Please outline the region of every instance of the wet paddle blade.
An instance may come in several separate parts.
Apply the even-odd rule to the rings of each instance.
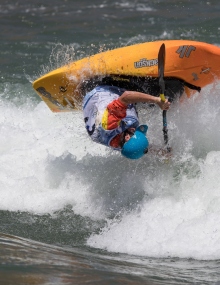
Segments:
[[[160,96],[162,101],[165,101],[165,95],[164,97],[165,88],[164,75],[165,59],[165,44],[163,43],[160,48],[159,50],[158,57],[158,74],[159,80],[160,92]]]

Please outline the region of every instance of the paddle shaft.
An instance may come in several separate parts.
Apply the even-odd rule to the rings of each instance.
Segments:
[[[163,102],[165,102],[165,94],[164,96],[165,88],[164,76],[165,58],[165,44],[163,43],[160,48],[159,50],[158,57],[158,72],[160,91],[160,97]],[[167,111],[165,110],[164,109],[162,113],[163,119],[163,132],[165,145],[169,144],[168,143],[168,134],[167,123],[167,119],[166,115]],[[169,151],[170,150],[169,146],[167,146],[167,150]]]

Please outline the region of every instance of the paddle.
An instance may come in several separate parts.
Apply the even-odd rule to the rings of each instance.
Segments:
[[[158,57],[158,72],[160,91],[160,97],[163,102],[165,102],[165,94],[164,96],[165,89],[164,74],[165,60],[165,44],[163,43],[160,48],[159,50]],[[163,132],[165,145],[167,145],[167,149],[169,153],[171,149],[170,148],[168,145],[168,134],[167,123],[166,110],[163,110],[162,117],[163,115]]]

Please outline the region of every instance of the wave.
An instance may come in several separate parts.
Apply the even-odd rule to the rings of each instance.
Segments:
[[[87,242],[89,246],[122,253],[158,257],[176,256],[203,259],[220,259],[220,250],[219,246],[220,230],[218,220],[220,201],[218,172],[220,165],[220,134],[218,130],[220,118],[218,92],[219,84],[205,88],[199,95],[174,104],[168,114],[169,142],[173,149],[172,156],[169,160],[150,154],[139,161],[129,161],[118,154],[90,141],[85,131],[81,112],[58,114],[52,114],[45,104],[29,97],[31,87],[23,89],[23,93],[19,92],[9,100],[5,91],[1,97],[0,114],[1,139],[0,146],[0,170],[1,191],[0,209],[6,211],[25,211],[41,215],[61,210],[68,205],[75,214],[97,221],[105,221],[103,231],[101,226],[99,233],[91,235]],[[156,108],[140,108],[141,121],[149,125],[149,141],[158,146],[163,146],[162,123],[161,111]]]
[[[218,285],[219,274],[216,270],[217,262],[173,259],[149,259],[133,256],[113,254],[109,255],[103,252],[97,252],[73,248],[67,248],[49,245],[11,235],[7,235],[0,233],[0,245],[1,281],[5,284],[27,284],[39,282],[46,284],[77,284],[81,283],[98,284],[137,284],[166,284],[181,284],[179,283],[190,284],[196,283],[208,284],[212,283]],[[7,273],[10,269],[10,274]]]

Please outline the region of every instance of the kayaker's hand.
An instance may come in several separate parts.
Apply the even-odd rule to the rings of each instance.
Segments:
[[[168,110],[170,106],[170,102],[168,102],[167,98],[164,102],[159,98],[160,99],[157,103],[159,107],[163,110]]]

